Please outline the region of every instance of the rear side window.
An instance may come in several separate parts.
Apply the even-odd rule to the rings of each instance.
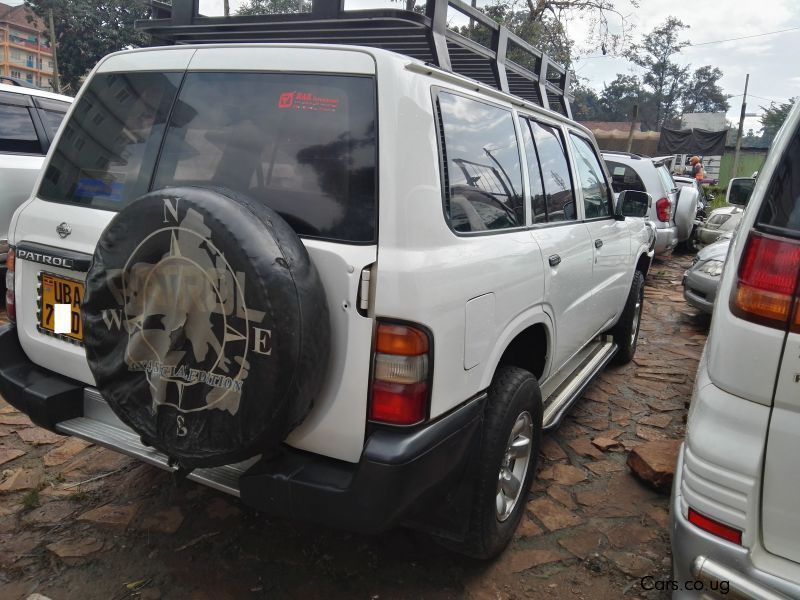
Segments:
[[[614,161],[606,160],[606,165],[610,172],[612,180],[612,189],[617,193],[627,190],[646,192],[647,191],[641,178],[634,169],[626,165]]]
[[[276,210],[299,235],[359,243],[376,240],[376,125],[375,80],[370,77],[299,74],[254,73],[188,73],[171,119],[152,188],[189,185],[226,188],[243,194]]]
[[[611,214],[609,189],[600,163],[590,143],[583,138],[574,134],[570,134],[570,138],[575,155],[576,168],[583,195],[585,215],[586,219],[606,217]]]
[[[787,234],[793,237],[800,237],[800,128],[795,133],[771,180],[766,194],[758,215],[757,223],[760,228],[780,234]]]
[[[147,192],[169,112],[176,95],[181,76],[177,73],[131,73],[127,74],[103,74],[95,76],[75,107],[45,172],[39,191],[40,198],[56,202],[79,203],[96,208],[118,210],[127,203]]]
[[[577,218],[574,195],[564,139],[559,129],[529,119],[527,122],[534,141],[540,165],[546,201],[547,222],[557,222],[573,220]]]
[[[525,220],[519,150],[511,111],[453,94],[442,92],[437,96],[442,123],[445,190],[445,211],[451,227],[458,232],[494,230],[524,226]]]
[[[665,191],[668,193],[672,193],[673,191],[677,191],[677,187],[669,171],[666,166],[660,164],[656,169],[664,187]]]
[[[44,124],[50,139],[53,140],[70,105],[68,103],[49,99],[37,98],[36,103],[38,108],[38,112]]]
[[[0,152],[41,154],[41,145],[32,121],[28,107],[6,104],[0,104]]]

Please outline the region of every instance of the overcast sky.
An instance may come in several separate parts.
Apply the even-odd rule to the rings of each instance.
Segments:
[[[708,64],[719,67],[724,73],[721,84],[725,92],[732,95],[728,117],[732,121],[738,121],[746,72],[751,74],[746,112],[761,113],[761,106],[768,106],[770,101],[783,102],[794,96],[800,96],[800,2],[793,0],[711,0],[666,2],[662,0],[639,0],[639,8],[632,7],[631,0],[617,0],[617,5],[626,18],[627,26],[633,27],[635,40],[661,23],[672,13],[692,27],[683,36],[694,44],[796,28],[789,32],[685,48],[676,60],[683,64],[691,64],[693,68]],[[575,67],[579,76],[587,79],[589,84],[599,90],[619,73],[639,74],[641,70],[626,60],[610,57],[594,58],[600,53],[586,45],[589,26],[584,20],[574,19],[568,25],[567,30],[581,56]],[[346,8],[398,7],[390,0],[346,0]],[[201,12],[209,15],[222,14],[222,0],[200,0]],[[757,118],[748,118],[745,127],[760,128]],[[621,29],[621,19],[612,16],[612,30]],[[245,0],[230,0],[231,9],[235,10]],[[478,0],[479,7],[489,4],[492,0]],[[23,0],[2,0],[9,4],[19,4]]]

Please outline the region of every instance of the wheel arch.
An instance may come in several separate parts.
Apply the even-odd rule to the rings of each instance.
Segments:
[[[522,314],[511,322],[499,337],[486,362],[487,367],[484,373],[481,383],[483,388],[488,388],[497,369],[503,364],[516,366],[530,371],[540,380],[549,372],[552,352],[555,342],[551,318],[541,307],[537,308]]]

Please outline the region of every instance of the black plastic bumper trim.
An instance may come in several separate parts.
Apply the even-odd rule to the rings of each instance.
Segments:
[[[10,324],[0,327],[0,395],[13,406],[30,417],[34,423],[50,430],[55,430],[55,425],[62,421],[82,416],[83,412],[83,384],[42,368],[32,363],[25,354],[20,344],[15,325]]]
[[[277,456],[260,461],[240,477],[240,496],[243,502],[269,515],[294,518],[365,533],[378,533],[401,523],[430,502],[434,504],[455,487],[463,472],[472,448],[479,442],[485,395],[481,394],[454,411],[423,428],[412,431],[375,430],[369,437],[359,463],[355,464],[334,460],[287,448]]]

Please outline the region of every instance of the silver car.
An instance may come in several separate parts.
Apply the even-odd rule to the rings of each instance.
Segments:
[[[733,231],[727,231],[721,235],[719,240],[701,249],[695,257],[691,268],[686,271],[683,278],[684,296],[688,304],[707,314],[712,313],[718,287],[730,244],[733,237]]]

